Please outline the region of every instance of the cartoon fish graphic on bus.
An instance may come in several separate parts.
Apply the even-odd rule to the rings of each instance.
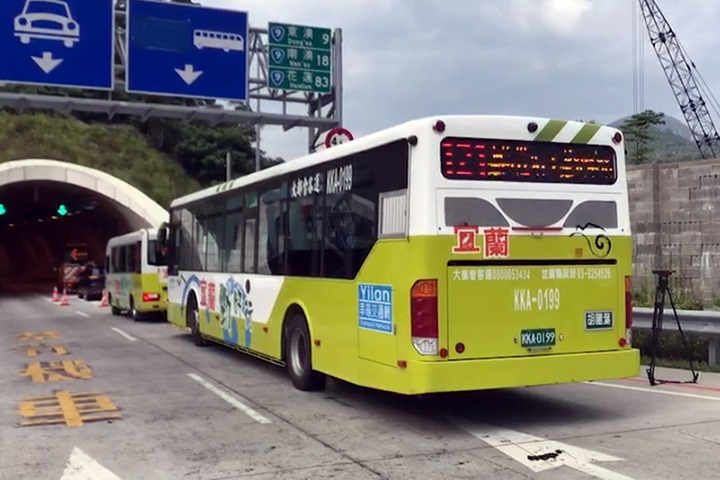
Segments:
[[[253,308],[252,303],[249,297],[250,287],[250,281],[246,280],[245,284],[235,281],[234,278],[230,278],[225,285],[221,284],[219,294],[220,316],[220,323],[222,328],[224,341],[239,345],[239,332],[237,323],[239,319],[243,320],[245,333],[244,344],[244,348],[250,348],[252,335],[252,320]]]

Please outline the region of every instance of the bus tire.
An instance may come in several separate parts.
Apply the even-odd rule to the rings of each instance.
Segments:
[[[285,329],[285,363],[288,374],[294,386],[301,391],[317,391],[324,390],[325,386],[325,375],[312,369],[312,344],[309,331],[306,320],[303,314],[298,312],[293,312],[287,322]]]
[[[110,293],[108,296],[108,303],[110,304],[111,314],[117,316],[121,314],[121,310],[112,303],[112,296]]]
[[[194,294],[189,298],[186,308],[186,324],[190,329],[194,344],[199,347],[207,346],[208,342],[201,336],[200,330],[199,309],[198,311],[197,301]]]
[[[141,312],[138,311],[135,307],[134,299],[131,295],[129,304],[130,310],[130,315],[133,320],[137,322],[141,320],[142,320],[143,316]]]

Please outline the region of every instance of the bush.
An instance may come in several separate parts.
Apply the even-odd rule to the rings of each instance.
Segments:
[[[700,363],[708,363],[708,341],[704,338],[685,335],[685,340],[688,346],[689,356],[683,347],[682,338],[679,333],[671,332],[662,332],[659,337],[658,344],[656,348],[656,357],[675,362],[686,362],[691,358],[693,362]],[[649,357],[652,353],[651,332],[647,331],[633,331],[633,346],[639,349],[643,357]],[[665,317],[664,322],[673,321],[675,320]]]
[[[96,169],[117,177],[134,186],[164,207],[168,207],[171,199],[199,189],[198,183],[189,177],[178,163],[151,148],[141,134],[133,126],[86,124],[73,118],[46,114],[21,114],[0,113],[0,163],[13,160],[32,159],[47,159],[72,163]]]
[[[683,283],[675,274],[669,278],[669,286],[676,309],[681,310],[703,310],[705,306]],[[655,300],[656,284],[656,277],[642,277],[640,287],[633,290],[633,299],[635,307],[640,307],[653,308]],[[667,309],[671,307],[669,298],[666,294],[666,298],[665,305]]]

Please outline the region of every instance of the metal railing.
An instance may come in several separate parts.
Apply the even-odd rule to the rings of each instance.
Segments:
[[[683,332],[689,336],[702,337],[708,341],[708,362],[711,366],[720,364],[720,311],[714,311],[676,310]],[[633,330],[651,331],[653,318],[653,308],[633,308]],[[663,331],[678,332],[677,326],[672,308],[665,307],[663,315]]]

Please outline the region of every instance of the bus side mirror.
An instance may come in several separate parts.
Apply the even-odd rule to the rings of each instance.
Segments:
[[[167,231],[167,223],[163,223],[160,227],[158,233],[158,243],[161,247],[165,247],[167,243],[168,232]]]

